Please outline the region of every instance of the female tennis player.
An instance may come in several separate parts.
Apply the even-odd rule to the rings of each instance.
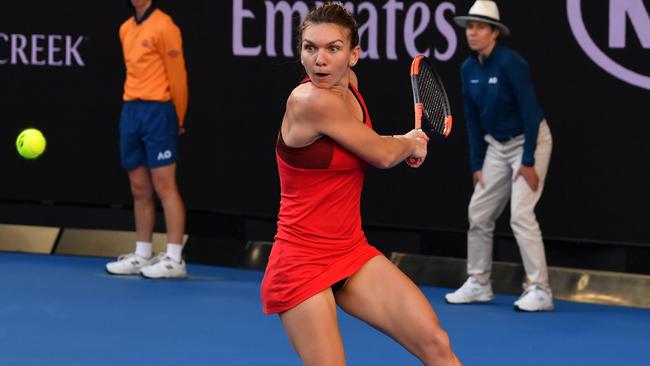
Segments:
[[[426,365],[457,365],[461,364],[452,351],[449,340],[428,300],[413,282],[368,242],[361,228],[360,201],[365,166],[369,164],[381,168],[390,168],[409,158],[419,159],[416,168],[425,160],[428,137],[420,131],[413,130],[402,136],[380,136],[372,130],[369,114],[358,90],[356,77],[350,68],[359,61],[360,49],[356,21],[339,3],[326,3],[310,12],[302,24],[299,36],[300,58],[308,77],[289,96],[276,147],[276,154],[281,186],[281,200],[277,233],[262,285],[261,293],[264,313],[279,314],[289,340],[305,365],[345,365],[346,361],[337,320],[337,304],[346,312],[366,322],[396,340]]]

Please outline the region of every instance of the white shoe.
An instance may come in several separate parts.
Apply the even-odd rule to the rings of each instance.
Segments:
[[[547,290],[536,284],[527,286],[524,292],[514,304],[514,309],[518,311],[536,312],[537,311],[553,311],[554,309],[552,291],[549,289]]]
[[[476,302],[486,302],[494,299],[494,295],[489,281],[485,284],[481,284],[474,276],[470,276],[460,288],[454,292],[445,295],[446,302],[452,304],[462,304]]]
[[[148,259],[135,254],[136,253],[130,253],[118,257],[117,261],[106,263],[106,270],[109,274],[118,275],[136,275],[140,273],[141,268],[150,265],[153,259]]]
[[[153,279],[172,278],[186,278],[187,274],[185,261],[183,259],[180,263],[175,261],[165,253],[161,253],[153,260],[151,264],[140,269],[140,274],[144,277]]]

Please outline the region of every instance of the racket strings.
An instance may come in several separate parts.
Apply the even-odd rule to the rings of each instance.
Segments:
[[[424,121],[430,126],[422,127],[443,135],[445,134],[445,119],[449,114],[445,104],[446,98],[446,94],[440,82],[437,77],[431,69],[421,63],[420,68],[420,74],[418,80],[418,84],[421,101],[424,107]]]

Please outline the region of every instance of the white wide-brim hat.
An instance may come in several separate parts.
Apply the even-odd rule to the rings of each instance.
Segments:
[[[460,26],[464,28],[466,27],[468,21],[477,21],[491,24],[497,27],[501,30],[502,34],[508,36],[510,32],[509,28],[500,22],[500,14],[497,6],[495,2],[490,0],[476,0],[470,9],[467,16],[458,16],[454,17],[454,21]]]

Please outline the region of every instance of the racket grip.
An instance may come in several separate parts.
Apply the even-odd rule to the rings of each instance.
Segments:
[[[415,124],[414,128],[417,130],[422,131],[421,127],[421,123],[423,114],[423,103],[415,103],[414,107],[415,115]],[[420,159],[414,158],[407,158],[406,162],[408,166],[415,167],[419,163]]]
[[[421,129],[421,124],[423,113],[423,104],[421,103],[415,103],[414,107],[415,111],[415,129]]]

